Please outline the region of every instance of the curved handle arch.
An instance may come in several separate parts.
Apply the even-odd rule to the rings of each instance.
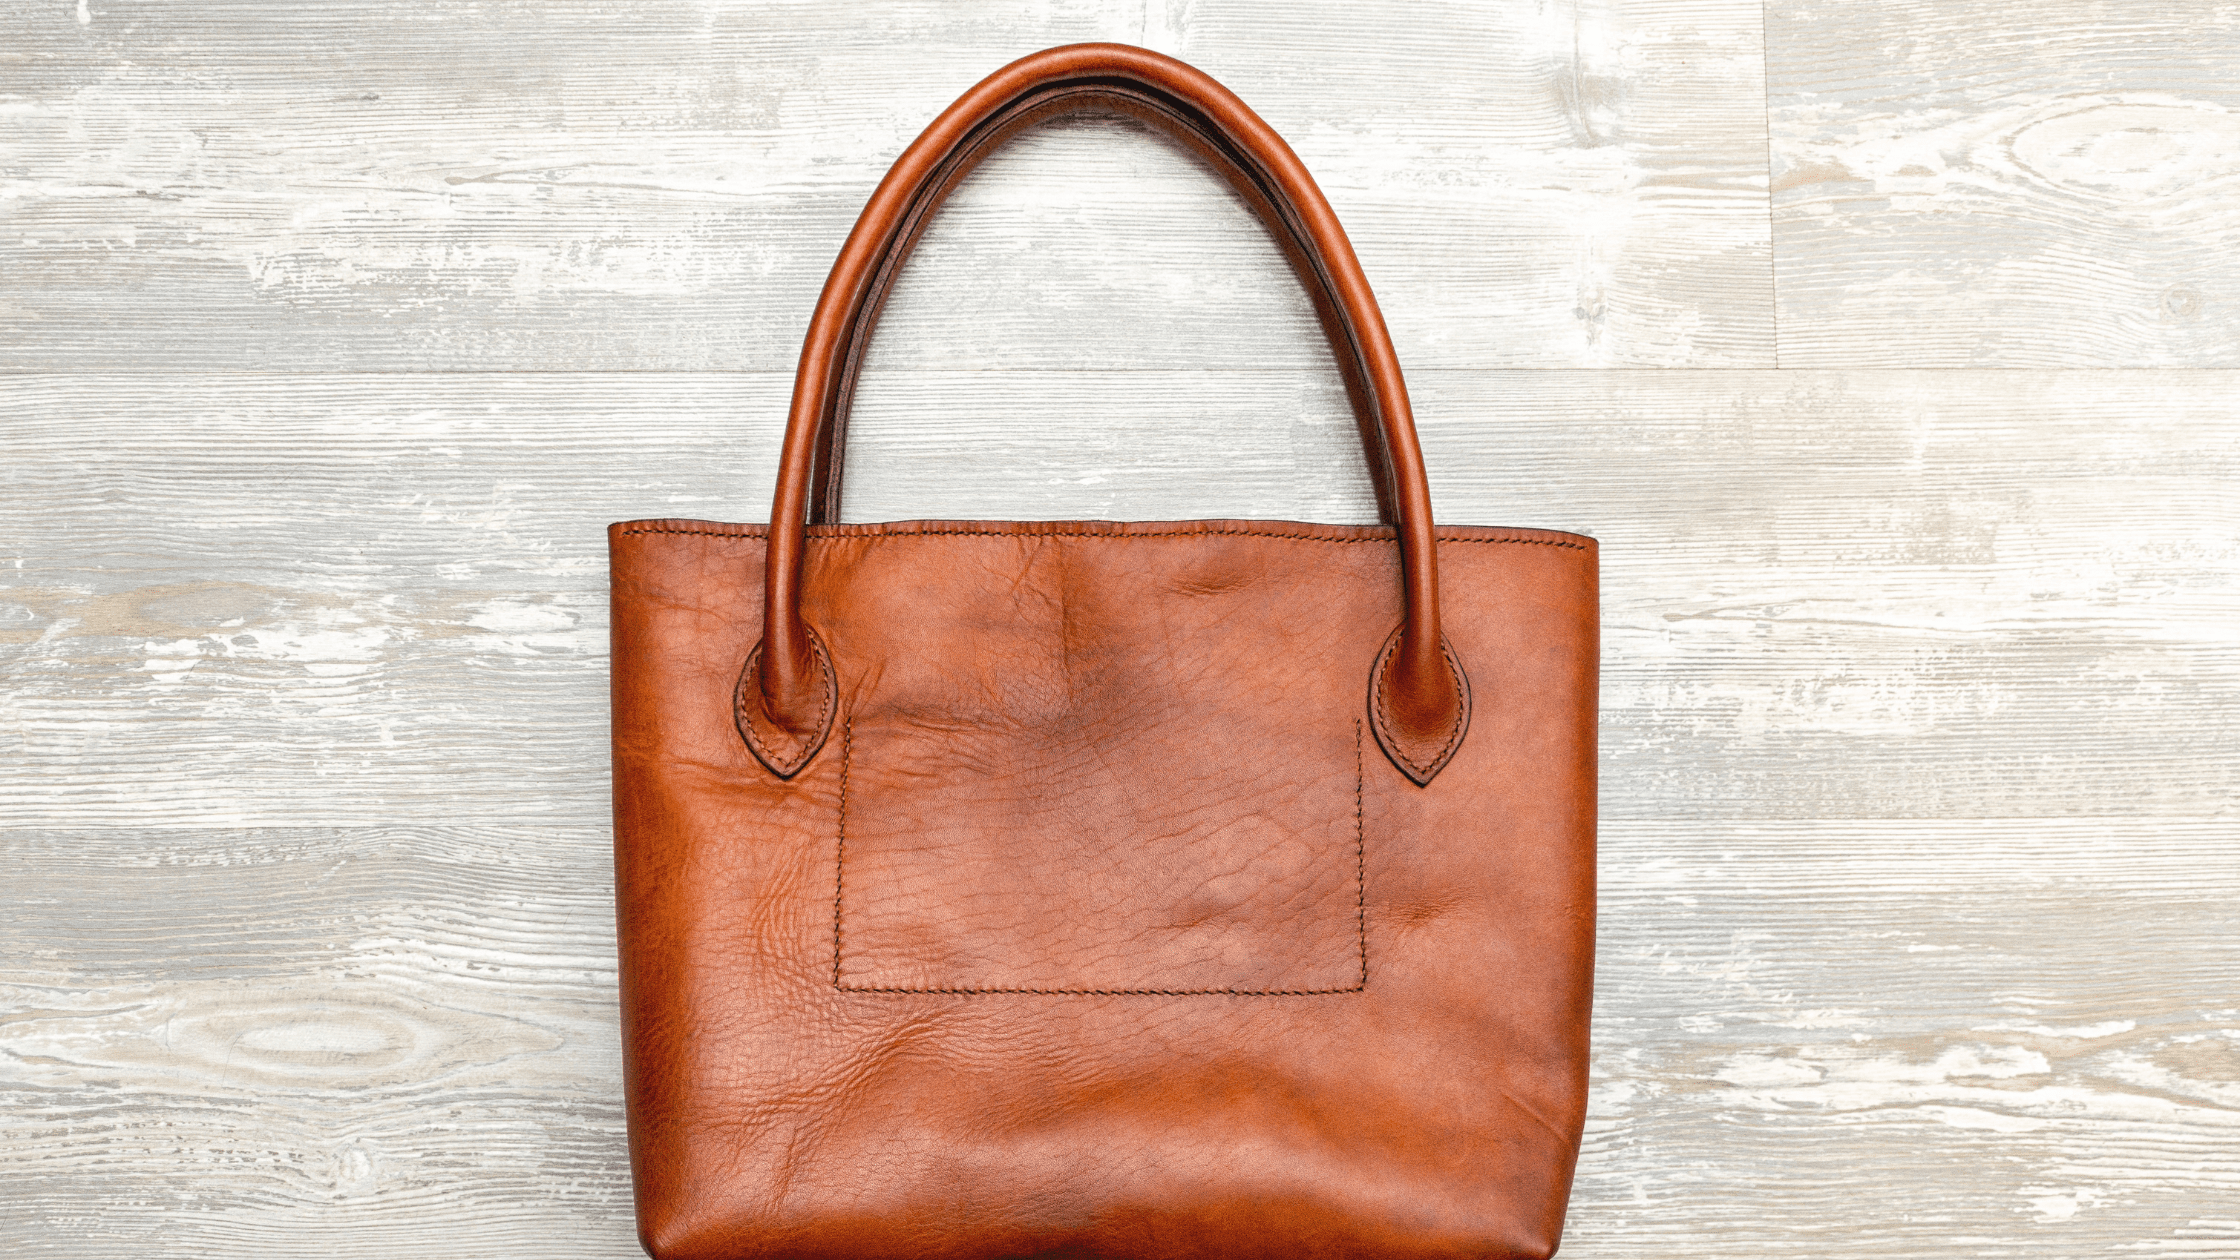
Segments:
[[[1400,543],[1403,617],[1396,633],[1371,668],[1369,699],[1373,727],[1397,766],[1418,784],[1429,782],[1458,746],[1467,723],[1468,683],[1441,632],[1435,539],[1428,485],[1401,372],[1377,304],[1343,228],[1305,167],[1278,134],[1216,80],[1174,58],[1124,44],[1076,44],[1032,53],[987,77],[952,104],[898,158],[867,203],[831,270],[814,312],[799,361],[766,544],[764,632],[742,680],[739,725],[756,757],[781,778],[796,774],[822,745],[837,707],[830,653],[799,613],[807,524],[836,521],[846,413],[868,335],[902,261],[950,190],[1003,140],[1037,121],[1084,108],[1117,108],[1155,125],[1213,162],[1269,225],[1305,279],[1339,352],[1368,440],[1382,508]]]

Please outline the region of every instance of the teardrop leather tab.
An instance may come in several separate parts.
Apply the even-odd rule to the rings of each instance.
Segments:
[[[763,700],[758,669],[764,646],[760,641],[747,659],[735,688],[735,725],[756,759],[781,779],[790,779],[809,763],[828,738],[838,706],[836,674],[824,645],[813,629],[807,630],[821,696],[812,725],[805,731],[793,731],[772,719]]]
[[[1446,636],[1440,635],[1441,656],[1454,680],[1456,703],[1451,723],[1433,733],[1410,732],[1392,711],[1388,674],[1403,638],[1406,626],[1394,630],[1372,667],[1368,699],[1371,723],[1381,747],[1396,767],[1418,786],[1428,785],[1461,746],[1470,722],[1471,692],[1468,677]]]

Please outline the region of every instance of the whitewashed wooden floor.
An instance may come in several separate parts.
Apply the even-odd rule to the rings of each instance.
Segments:
[[[2240,1256],[2240,187],[2240,7],[2186,0],[1285,0],[855,0],[25,1],[0,13],[0,1253],[35,1258],[632,1256],[619,1098],[605,754],[604,524],[639,516],[764,517],[792,357],[822,274],[869,186],[919,125],[980,74],[1036,46],[1107,37],[1174,51],[1226,80],[1293,140],[1352,229],[1410,367],[1442,520],[1582,530],[1604,544],[1603,890],[1594,1107],[1565,1253],[1579,1258]],[[877,340],[850,463],[851,517],[1371,517],[1342,393],[1303,296],[1238,204],[1174,148],[1116,119],[1033,134],[978,173],[932,231]]]

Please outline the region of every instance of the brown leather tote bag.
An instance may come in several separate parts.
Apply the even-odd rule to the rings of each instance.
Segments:
[[[611,526],[615,814],[629,1136],[642,1241],[663,1260],[757,1257],[1497,1257],[1550,1255],[1559,1236],[1585,1108],[1594,895],[1597,561],[1591,538],[1533,529],[1437,526],[1400,371],[1371,291],[1332,211],[1291,149],[1235,96],[1183,63],[1133,47],[1083,44],[1028,56],[972,88],[902,155],[863,211],[816,306],[798,373],[769,526],[650,519]],[[839,523],[842,434],[854,374],[889,281],[946,192],[997,143],[1038,119],[1085,107],[1123,110],[1177,136],[1223,173],[1266,220],[1314,294],[1353,387],[1387,522],[1370,528],[1267,521]]]

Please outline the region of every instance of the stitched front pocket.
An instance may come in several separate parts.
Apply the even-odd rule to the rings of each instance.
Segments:
[[[846,682],[837,742],[844,784],[832,821],[834,984],[861,991],[1292,994],[1357,992],[1366,981],[1362,715],[1368,664],[1388,626],[1389,576],[1334,581],[1333,542],[1199,534],[1133,537],[964,534],[939,538],[878,538],[835,550],[813,612],[834,643]]]

